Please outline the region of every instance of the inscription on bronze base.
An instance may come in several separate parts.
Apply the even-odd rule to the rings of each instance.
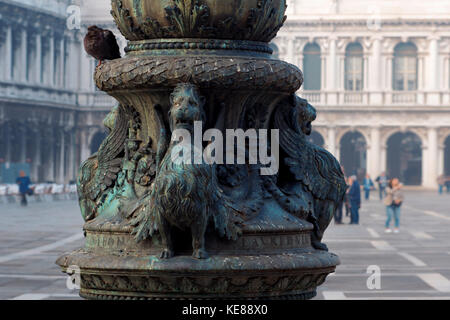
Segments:
[[[112,0],[112,14],[121,32],[129,40],[126,57],[104,62],[95,70],[96,85],[119,102],[104,121],[110,132],[98,151],[81,165],[78,178],[79,203],[85,223],[86,244],[83,248],[60,257],[57,262],[65,272],[73,265],[81,269],[81,297],[93,299],[309,299],[339,263],[339,258],[328,251],[322,237],[344,196],[346,185],[339,163],[331,154],[306,140],[317,112],[308,102],[294,95],[303,83],[303,74],[297,67],[272,57],[269,44],[285,21],[286,0]],[[194,122],[201,122],[203,131],[214,128],[225,134],[227,129],[253,129],[278,130],[279,138],[271,149],[279,148],[279,170],[271,175],[262,175],[260,164],[178,164],[170,156],[179,142],[171,139],[177,128],[193,133]]]

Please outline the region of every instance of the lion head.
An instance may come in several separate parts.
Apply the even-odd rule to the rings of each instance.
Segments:
[[[192,132],[195,120],[204,122],[206,118],[204,110],[205,98],[201,96],[198,89],[195,85],[187,83],[178,84],[170,96],[170,103],[171,107],[169,113],[170,128],[172,132],[176,129],[186,129]]]
[[[297,96],[296,95],[295,107],[298,108],[297,115],[298,113],[298,122],[302,131],[305,135],[310,135],[312,132],[312,122],[316,121],[317,114],[316,110],[312,105],[308,103],[308,101]]]

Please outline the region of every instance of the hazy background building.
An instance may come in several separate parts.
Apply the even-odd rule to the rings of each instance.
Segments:
[[[288,20],[273,43],[277,56],[300,67],[305,75],[305,83],[299,94],[309,100],[320,111],[312,139],[332,152],[340,160],[348,174],[358,174],[361,178],[367,171],[374,178],[384,170],[391,176],[398,176],[405,184],[435,187],[437,175],[444,173],[450,177],[450,2],[446,0],[421,1],[417,0],[289,0]],[[34,181],[67,182],[74,179],[79,164],[97,149],[105,134],[102,121],[107,112],[115,103],[110,97],[96,90],[92,76],[97,62],[86,55],[82,47],[82,40],[87,26],[94,24],[116,30],[109,12],[110,0],[16,0],[0,0],[0,164],[3,169],[3,181],[15,171],[10,168],[29,167]],[[80,28],[68,28],[67,21],[78,13],[67,9],[73,4],[79,7]],[[125,47],[125,40],[120,37],[121,46]]]
[[[0,0],[0,182],[14,182],[19,170],[23,169],[30,173],[32,180],[38,182],[50,181],[60,183],[67,183],[75,178],[80,162],[97,149],[106,133],[101,121],[116,101],[96,90],[92,77],[96,62],[92,58],[88,58],[82,47],[82,39],[89,21],[90,5],[98,4],[97,1],[76,2],[67,0]],[[70,5],[81,5],[81,12]],[[102,2],[105,13],[109,9]]]
[[[305,83],[300,94],[319,109],[319,117],[315,125],[314,141],[330,150],[341,162],[348,174],[357,174],[361,177],[367,172],[375,177],[385,170],[390,176],[399,177],[405,184],[435,187],[437,176],[444,173],[450,175],[450,2],[445,0],[420,1],[416,0],[292,0],[289,1],[288,20],[275,41],[279,57],[299,66],[305,74]]]

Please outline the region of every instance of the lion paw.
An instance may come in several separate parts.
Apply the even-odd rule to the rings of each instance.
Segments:
[[[198,259],[205,259],[209,258],[209,256],[205,249],[195,249],[193,252],[193,258]]]
[[[168,249],[164,249],[161,254],[160,257],[162,259],[169,259],[173,257],[174,256],[174,252],[172,250]]]

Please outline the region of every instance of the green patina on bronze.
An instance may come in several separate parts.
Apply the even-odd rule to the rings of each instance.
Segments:
[[[303,75],[297,67],[271,57],[268,44],[285,21],[286,2],[280,0],[112,0],[112,13],[120,30],[129,41],[126,57],[104,63],[96,69],[95,80],[98,87],[120,102],[104,121],[110,132],[97,153],[83,163],[79,171],[78,187],[81,211],[85,221],[86,246],[57,260],[64,271],[75,265],[81,269],[81,297],[95,299],[149,299],[166,298],[233,299],[305,299],[314,297],[317,288],[340,262],[321,240],[347,188],[339,164],[329,152],[307,141],[317,111],[308,102],[294,95],[303,84]],[[226,129],[279,129],[280,171],[274,176],[260,176],[261,165],[215,164],[184,165],[172,162],[171,152],[179,143],[171,140],[172,132],[179,127],[192,132],[194,121],[202,121],[204,130],[215,128],[225,134]]]
[[[151,1],[129,0],[112,0],[112,14],[122,34],[130,41],[164,38],[202,38],[259,41],[268,42],[274,38],[286,19],[285,14],[286,0],[227,0],[223,1],[211,0],[171,0]]]

